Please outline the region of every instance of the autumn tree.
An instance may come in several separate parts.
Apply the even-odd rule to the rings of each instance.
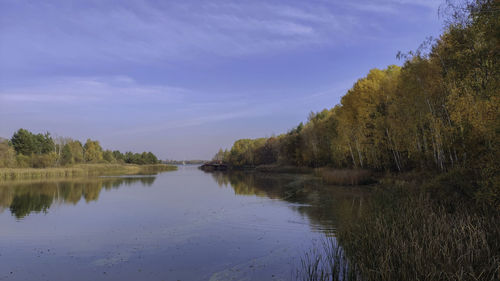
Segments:
[[[86,162],[90,162],[95,163],[101,161],[103,158],[103,153],[99,141],[92,141],[91,139],[87,139],[87,140],[84,146],[84,158]]]

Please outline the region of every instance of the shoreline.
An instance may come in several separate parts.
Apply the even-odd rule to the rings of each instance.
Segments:
[[[83,177],[114,176],[127,175],[150,175],[168,171],[174,171],[178,169],[176,165],[156,164],[145,165],[127,164],[81,164],[77,165],[64,167],[42,168],[0,168],[0,182],[15,181],[19,180],[34,179],[70,178]]]
[[[286,165],[262,165],[237,167],[226,165],[227,169],[213,169],[209,166],[205,169],[203,165],[198,168],[206,172],[213,172],[218,171],[227,172],[236,171],[251,172],[270,173],[303,174],[308,174],[316,176],[322,179],[325,184],[340,185],[367,185],[375,183],[388,176],[369,169],[341,169],[329,167],[318,167],[314,168],[310,167],[305,167]]]

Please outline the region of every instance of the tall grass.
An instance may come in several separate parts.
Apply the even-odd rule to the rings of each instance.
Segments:
[[[319,253],[335,253],[328,255],[317,255],[313,258],[303,258],[302,272],[309,272],[299,276],[299,280],[361,280],[365,281],[376,280],[456,280],[460,281],[477,280],[500,280],[500,212],[496,209],[462,204],[451,211],[424,194],[417,196],[396,195],[386,191],[376,197],[364,216],[359,220],[345,224],[338,229],[337,237],[343,247],[341,249],[337,243],[325,243]],[[338,271],[330,270],[328,264],[340,266]]]
[[[316,171],[326,184],[343,185],[361,185],[370,183],[374,182],[371,171],[362,169],[338,169],[324,168],[320,168]]]
[[[150,174],[155,174],[159,172],[177,170],[176,166],[160,164],[154,165],[143,165],[121,164],[80,164],[69,167],[53,168],[0,168],[0,181],[16,180],[37,179],[60,178],[88,177],[110,175],[108,176],[125,175]]]
[[[295,275],[297,280],[304,281],[346,281],[357,280],[356,271],[351,269],[349,262],[345,255],[343,248],[338,243],[335,237],[328,237],[317,247],[311,249],[301,257],[301,263]]]
[[[296,166],[286,165],[269,164],[267,165],[260,165],[255,167],[255,170],[266,173],[285,173],[304,174],[311,173],[315,170],[313,168]]]

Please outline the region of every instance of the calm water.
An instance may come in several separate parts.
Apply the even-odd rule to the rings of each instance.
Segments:
[[[302,256],[314,243],[333,231],[340,220],[354,214],[362,201],[362,196],[351,188],[324,187],[311,177],[296,175],[263,175],[252,173],[210,174],[189,166],[180,167],[179,171],[163,173],[153,177],[131,177],[4,184],[0,185],[0,280],[291,280]]]

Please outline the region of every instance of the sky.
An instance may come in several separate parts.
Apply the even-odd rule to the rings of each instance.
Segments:
[[[373,68],[383,68],[391,64],[403,64],[396,57],[397,52],[415,50],[429,36],[436,38],[442,31],[442,20],[437,13],[442,1],[436,0],[284,0],[212,1],[92,0],[0,0],[0,137],[10,138],[20,127],[36,133],[49,131],[53,136],[70,137],[84,141],[88,138],[99,140],[103,148],[137,152],[151,151],[163,159],[210,159],[219,148],[230,148],[234,141],[241,138],[267,137],[284,133],[306,120],[309,113],[335,106],[350,87]]]

